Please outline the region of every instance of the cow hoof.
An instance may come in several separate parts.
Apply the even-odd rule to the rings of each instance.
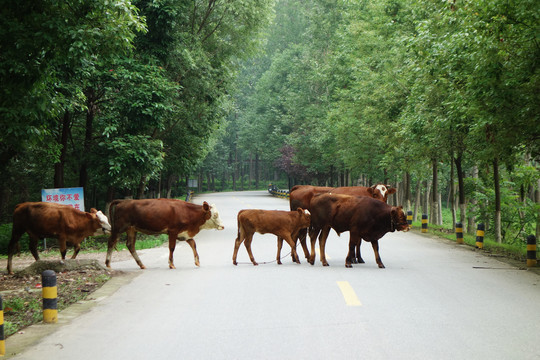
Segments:
[[[348,268],[352,268],[352,265],[350,264],[345,264],[345,267]]]
[[[195,265],[198,267],[200,267],[200,263],[198,262],[199,261],[195,262]]]
[[[141,270],[142,269],[146,269],[146,266],[142,265],[140,265]]]
[[[378,267],[381,268],[385,268],[385,267],[383,264],[379,264]]]
[[[237,262],[235,261],[233,261],[233,265],[237,266]]]
[[[360,259],[357,260],[357,263],[362,264],[366,262],[364,260],[360,258]]]
[[[282,265],[282,262],[278,260],[277,263],[278,265]]]
[[[254,267],[255,266],[258,266],[258,263],[257,262],[253,262]]]
[[[175,266],[171,264],[170,266],[169,264],[169,268],[172,269],[176,269],[176,267]]]
[[[329,266],[329,264],[327,263],[323,263],[323,266]]]

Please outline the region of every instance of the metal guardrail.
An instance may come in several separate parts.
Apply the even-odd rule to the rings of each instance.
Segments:
[[[272,195],[277,197],[289,199],[289,190],[282,190],[278,189],[275,185],[270,184],[268,188],[269,193]]]

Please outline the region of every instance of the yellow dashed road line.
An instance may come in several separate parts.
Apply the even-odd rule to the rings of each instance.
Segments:
[[[350,285],[348,281],[338,281],[337,283],[344,297],[345,301],[348,306],[362,306],[362,305],[355,292],[351,285]]]

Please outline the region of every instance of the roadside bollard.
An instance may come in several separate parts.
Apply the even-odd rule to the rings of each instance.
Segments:
[[[409,210],[407,213],[407,222],[410,227],[412,224],[413,212]]]
[[[42,283],[43,305],[43,321],[46,323],[57,323],[58,319],[57,302],[57,284],[56,273],[51,270],[45,270],[42,274]]]
[[[421,232],[423,233],[427,233],[428,229],[428,215],[426,214],[422,214],[422,228]]]
[[[476,238],[476,248],[481,249],[483,249],[483,243],[485,232],[485,226],[483,223],[479,223],[477,227]]]
[[[536,266],[537,262],[536,256],[537,248],[537,244],[535,235],[531,235],[527,237],[527,266],[530,267]]]
[[[3,304],[1,294],[0,296],[0,356],[4,356],[5,354],[5,346],[4,327],[4,321],[3,308]]]
[[[456,238],[457,244],[462,244],[464,243],[463,234],[463,226],[461,222],[457,223],[456,224]]]

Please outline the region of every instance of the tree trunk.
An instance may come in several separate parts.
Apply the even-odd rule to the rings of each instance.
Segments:
[[[495,238],[498,243],[502,243],[501,228],[501,200],[500,185],[499,168],[499,164],[498,159],[496,156],[493,161],[493,170],[495,193]]]
[[[55,163],[54,166],[55,173],[54,174],[54,188],[64,188],[64,167],[66,158],[69,129],[71,119],[69,111],[65,111],[61,125],[61,131],[58,140],[61,146],[61,151],[60,155],[59,162]]]
[[[407,211],[411,210],[411,176],[409,172],[406,172],[405,176],[405,180],[404,187],[405,187],[404,192],[405,199],[404,204],[404,206]]]
[[[458,187],[459,201],[460,217],[460,221],[463,225],[465,224],[466,214],[465,190],[464,187],[464,174],[462,168],[462,153],[459,153],[457,157],[453,159],[456,166],[456,171],[458,179]]]
[[[417,181],[416,190],[416,197],[414,206],[413,217],[413,221],[417,221],[418,215],[418,210],[420,206],[421,198],[421,181],[419,180]]]
[[[474,196],[471,201],[473,209],[469,214],[468,219],[467,233],[470,234],[474,234],[476,230],[476,220],[473,214],[476,209],[478,202]],[[474,165],[473,170],[472,177],[476,182],[478,178],[478,167]]]
[[[454,183],[454,162],[451,161],[451,169],[450,180],[449,199],[450,209],[451,209],[453,225],[452,223],[452,232],[455,233],[455,225],[457,221],[456,216],[456,211],[454,197],[455,197],[454,192],[455,194],[454,188],[455,190]],[[454,158],[453,153],[451,157],[452,159]]]
[[[136,196],[137,199],[143,199],[146,185],[146,178],[145,176],[141,176]]]
[[[433,175],[432,182],[432,207],[430,223],[434,224],[438,224],[439,223],[438,216],[439,212],[438,207],[438,164],[437,159],[433,159],[432,162]]]
[[[535,201],[538,209],[536,227],[536,238],[539,239],[540,239],[540,179],[538,179],[537,184],[537,188],[535,192]]]
[[[258,152],[256,152],[255,157],[255,189],[259,189],[259,176],[260,178],[259,169],[259,157]]]
[[[88,181],[88,156],[91,151],[93,131],[93,122],[97,108],[95,104],[96,98],[94,89],[90,88],[86,90],[85,94],[87,98],[87,110],[86,119],[85,136],[84,141],[82,158],[79,175],[79,186],[86,190],[87,185]]]

